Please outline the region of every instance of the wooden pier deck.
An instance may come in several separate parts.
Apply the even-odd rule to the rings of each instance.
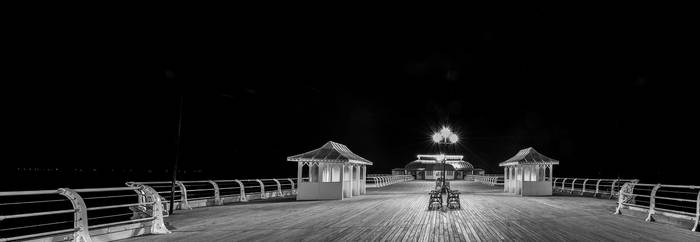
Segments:
[[[428,192],[435,182],[413,181],[376,189],[368,189],[368,194],[339,201],[297,201],[293,199],[283,199],[235,204],[181,211],[165,219],[174,233],[166,235],[152,235],[127,239],[123,241],[700,241],[700,233],[666,224],[644,222],[643,218],[612,214],[616,204],[614,200],[579,197],[554,196],[550,197],[522,197],[500,192],[503,187],[494,187],[466,181],[452,181],[452,188],[461,190],[462,210],[427,211]]]

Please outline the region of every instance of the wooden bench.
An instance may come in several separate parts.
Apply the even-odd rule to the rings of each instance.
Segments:
[[[433,190],[429,192],[430,197],[428,205],[428,210],[437,209],[441,209],[442,207],[442,197],[440,191],[441,190]]]
[[[461,209],[461,205],[459,195],[461,193],[457,190],[448,190],[447,207],[451,209]]]

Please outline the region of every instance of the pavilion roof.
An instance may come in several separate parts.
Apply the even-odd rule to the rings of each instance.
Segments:
[[[311,151],[304,153],[292,156],[287,157],[287,161],[300,162],[308,162],[331,163],[350,163],[357,164],[372,165],[372,162],[360,156],[355,154],[346,147],[345,145],[331,141],[329,141],[321,147]]]
[[[418,159],[411,162],[407,164],[404,168],[408,170],[415,170],[421,168],[429,170],[433,169],[442,169],[442,164],[435,159],[422,159],[425,158],[435,158],[438,156],[426,155],[418,155]],[[459,155],[455,155],[450,157],[453,159],[446,159],[446,163],[447,167],[451,167],[450,171],[451,170],[466,170],[474,168],[472,164],[466,161],[462,160],[463,156]],[[435,166],[435,164],[439,164],[439,166]]]
[[[503,162],[499,163],[499,166],[509,166],[523,164],[559,164],[559,161],[548,157],[541,154],[531,147],[525,149],[521,149],[516,155]]]

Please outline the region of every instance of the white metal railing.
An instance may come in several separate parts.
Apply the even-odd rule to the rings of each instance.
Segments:
[[[27,229],[40,232],[30,232],[23,234],[16,234],[10,237],[0,238],[0,241],[11,241],[44,238],[64,240],[83,241],[91,241],[91,237],[118,239],[124,238],[111,236],[109,230],[100,230],[100,228],[111,227],[121,227],[117,230],[135,230],[134,234],[144,233],[159,234],[169,233],[163,222],[163,209],[160,198],[153,188],[145,185],[123,187],[80,189],[61,188],[56,190],[22,191],[0,192],[0,198],[15,198],[16,202],[0,203],[0,206],[26,206],[46,203],[59,202],[70,203],[73,208],[38,212],[26,212],[0,216],[0,222],[23,218],[35,218],[35,221],[44,221],[47,217],[42,216],[62,214],[72,215],[72,219],[68,221],[42,223],[3,228],[4,231]],[[94,212],[112,210],[120,208],[128,208],[134,211],[127,214],[108,215],[88,217],[88,211]],[[119,219],[119,221],[89,225],[88,222],[106,218],[116,218],[125,215],[135,215],[128,219]],[[22,197],[30,197],[38,195],[53,195],[62,195],[62,199],[23,200]],[[134,197],[137,202],[114,204],[106,204],[106,200],[114,201],[117,197]],[[51,229],[49,227],[64,223],[73,223],[69,228],[63,228]],[[86,201],[93,203],[100,203],[105,205],[87,207]],[[130,195],[114,195],[115,192],[125,192],[136,192]],[[15,212],[23,210],[15,207]],[[133,224],[141,224],[135,229]],[[144,228],[149,230],[136,232]],[[139,216],[135,216],[136,211],[139,211]],[[102,202],[92,202],[100,199]],[[24,209],[24,211],[32,211],[29,209]],[[41,229],[48,226],[49,229]]]
[[[475,181],[493,186],[503,186],[504,184],[504,179],[503,175],[493,175],[488,174],[484,175],[469,175],[464,179],[466,180],[470,180]]]
[[[636,183],[625,183],[619,192],[618,202],[618,206],[614,214],[621,214],[623,208],[645,212],[647,213],[646,221],[651,222],[655,221],[654,215],[661,214],[671,217],[685,219],[694,220],[692,231],[698,232],[698,226],[700,218],[700,186],[685,185],[648,184]]]
[[[0,224],[28,218],[36,218],[32,221],[43,221],[42,216],[57,215],[72,215],[72,219],[65,221],[24,224],[15,223],[10,226],[0,226],[0,242],[33,239],[85,241],[97,240],[106,241],[126,238],[143,234],[159,234],[170,233],[164,225],[163,218],[168,216],[169,201],[164,197],[170,197],[171,181],[153,181],[149,182],[127,182],[125,187],[78,189],[61,188],[56,190],[20,191],[0,192],[0,211],[9,211],[2,208],[6,206],[25,207],[15,214],[7,214],[3,212],[0,216]],[[190,209],[194,207],[222,205],[226,203],[296,195],[297,178],[277,179],[214,180],[194,181],[177,181],[173,205],[175,209]],[[70,203],[72,208],[68,209],[57,206],[42,206],[42,208],[49,207],[54,210],[36,212],[32,205],[51,203]],[[37,196],[51,196],[52,194],[59,198],[37,198]],[[14,230],[13,235],[4,237],[5,232]],[[132,230],[132,233],[123,233],[127,230]],[[122,194],[126,192],[133,192],[133,194]],[[114,214],[115,210],[122,210]],[[92,214],[88,218],[88,211]],[[62,224],[66,226],[56,227]]]
[[[368,174],[366,178],[366,186],[369,187],[382,187],[402,182],[414,180],[413,176],[409,175],[394,175],[374,174]]]
[[[625,183],[637,183],[639,179],[601,179],[579,178],[554,178],[553,186],[552,187],[553,191],[564,192],[571,194],[575,193],[579,195],[591,194],[595,197],[606,195],[610,199],[617,196],[619,191]]]
[[[297,178],[283,178],[279,179],[259,179],[211,180],[189,181],[176,181],[177,189],[173,204],[174,209],[190,209],[194,207],[200,207],[216,205],[222,205],[226,203],[239,201],[242,202],[259,199],[265,199],[275,197],[282,197],[296,195],[297,184],[298,184]],[[157,188],[159,194],[164,197],[170,197],[170,193],[171,181],[153,181],[151,182],[133,182],[137,184],[146,184],[151,185]],[[168,200],[163,199],[168,210],[170,205]],[[308,178],[303,178],[303,180],[308,180]]]

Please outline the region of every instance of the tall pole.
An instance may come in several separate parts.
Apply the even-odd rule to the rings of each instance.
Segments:
[[[178,127],[176,139],[176,153],[175,160],[173,166],[173,170],[171,183],[170,200],[169,214],[173,214],[174,210],[175,194],[175,185],[177,177],[178,162],[180,157],[181,132],[183,110],[184,96],[181,94],[180,97],[179,108],[178,123]]]
[[[443,190],[444,193],[445,191],[445,186],[446,182],[445,178],[446,168],[446,155],[442,154],[441,153],[443,167],[442,178],[443,186],[442,184]]]

